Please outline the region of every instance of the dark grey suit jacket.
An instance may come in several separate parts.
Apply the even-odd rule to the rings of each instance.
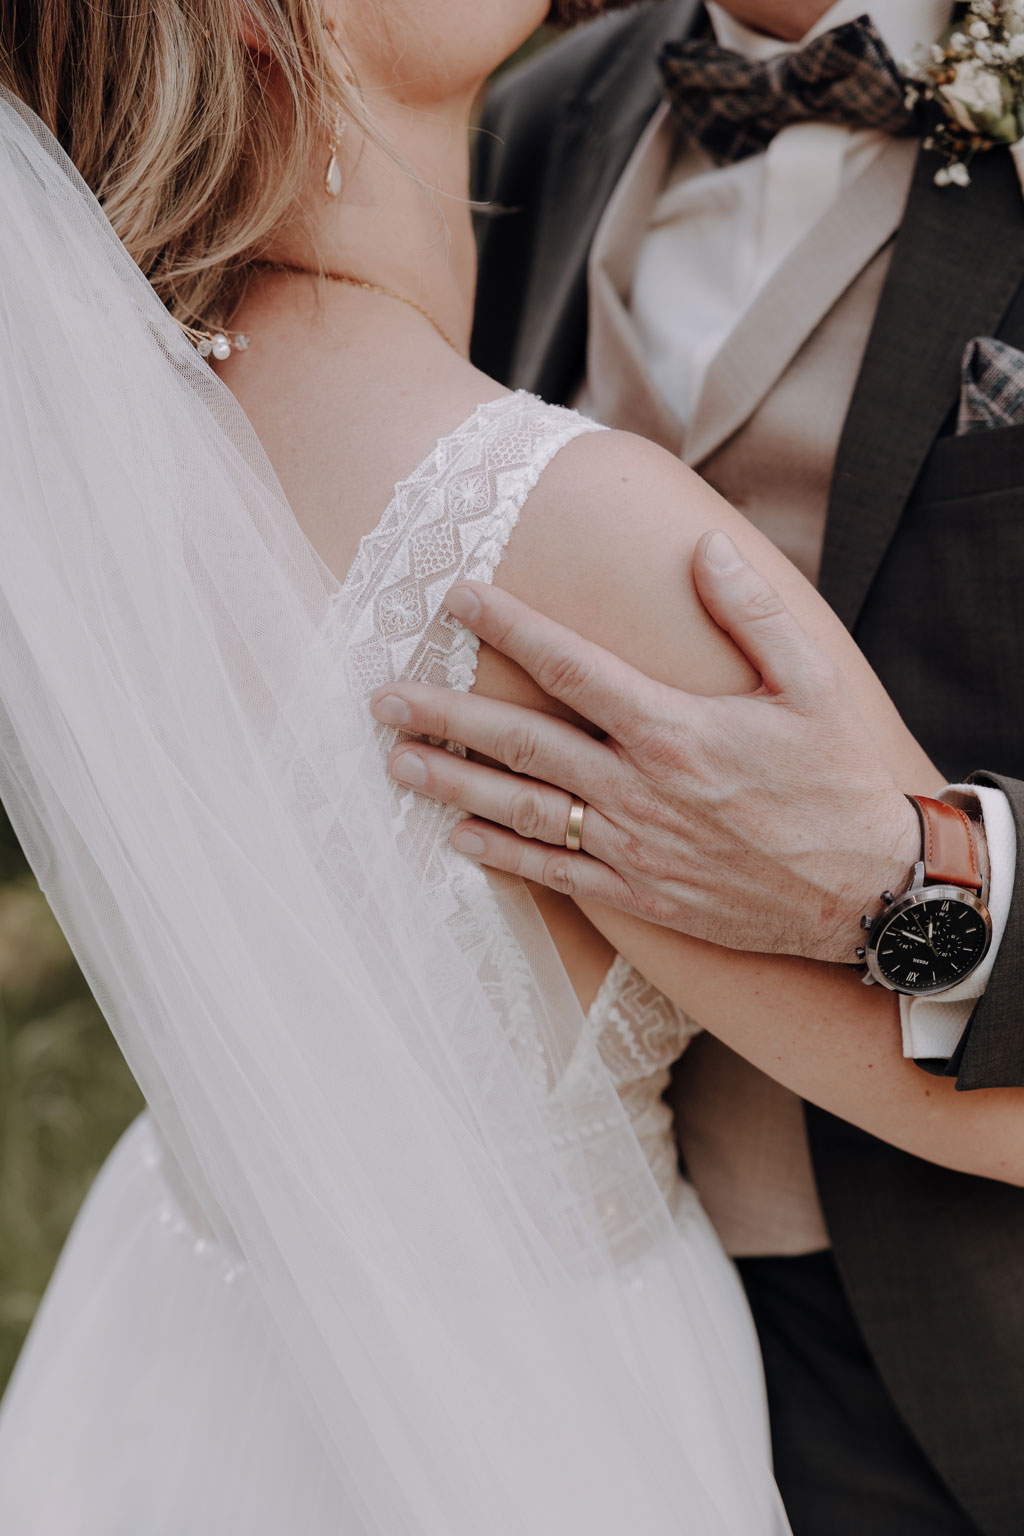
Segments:
[[[922,153],[837,456],[820,578],[821,591],[852,631],[920,742],[951,781],[974,775],[1006,790],[1019,831],[1024,827],[1024,425],[954,437],[961,354],[969,338],[993,334],[1024,350],[1024,197],[1007,153],[977,157],[968,190],[934,187],[935,158]],[[1024,1527],[1024,1190],[948,1172],[908,1156],[809,1106],[808,1119],[820,1192],[844,1281],[873,1356],[907,1422],[951,1489],[987,1536],[1019,1536]],[[477,197],[506,210],[483,218],[475,361],[497,378],[563,403],[582,379],[585,363],[587,254],[603,208],[659,98],[654,59],[661,39],[686,34],[700,14],[695,0],[668,0],[596,22],[495,87],[485,109],[477,163]],[[1021,843],[1013,912],[992,979],[949,1071],[962,1089],[1024,1085],[1024,847]]]

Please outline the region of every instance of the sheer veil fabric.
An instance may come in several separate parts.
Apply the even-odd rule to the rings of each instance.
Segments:
[[[96,1189],[95,1211],[44,1324],[73,1268],[106,1258],[127,1360],[88,1351],[90,1295],[59,1345],[29,1347],[0,1425],[0,1527],[27,1536],[283,1529],[375,1536],[620,1536],[748,1536],[784,1530],[757,1416],[717,1319],[718,1270],[701,1264],[657,1187],[545,931],[523,889],[470,873],[461,893],[440,880],[430,839],[403,836],[404,812],[380,768],[387,735],[372,724],[351,644],[352,585],[337,582],[304,539],[245,416],[173,326],[64,154],[23,106],[0,99],[0,548],[0,790],[37,875],[142,1086],[159,1134],[137,1126],[126,1187],[165,1155],[199,1238],[157,1264],[139,1223]],[[119,1458],[137,1455],[150,1418],[159,1420],[176,1493],[91,1520],[83,1508],[37,1519],[26,1503],[20,1404],[40,1402],[72,1359],[82,1376],[41,1479],[60,1481],[60,1457],[96,1459],[96,1483],[117,1488]],[[160,1356],[151,1394],[129,1432],[103,1406]],[[209,1243],[233,1286],[206,1291],[191,1256]],[[160,1351],[170,1317],[204,1346]],[[682,1382],[695,1411],[684,1428],[671,1394]]]

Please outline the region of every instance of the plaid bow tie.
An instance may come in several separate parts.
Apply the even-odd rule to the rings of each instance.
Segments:
[[[799,121],[818,120],[900,134],[913,130],[915,117],[905,100],[906,87],[897,66],[867,15],[819,36],[801,50],[754,63],[707,40],[668,42],[657,57],[665,94],[679,124],[722,166],[764,151],[779,130]]]

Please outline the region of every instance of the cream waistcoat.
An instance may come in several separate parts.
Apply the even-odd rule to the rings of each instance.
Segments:
[[[707,369],[686,430],[654,385],[630,310],[632,276],[641,240],[673,154],[673,137],[664,112],[659,112],[643,136],[606,210],[592,250],[587,380],[577,404],[604,423],[649,437],[690,463],[774,542],[813,581],[817,575],[836,448],[876,309],[913,169],[917,143],[891,140],[774,273]],[[692,1047],[674,1093],[679,1139],[687,1169],[731,1254],[803,1254],[829,1245],[816,1191],[800,1101],[708,1036]]]

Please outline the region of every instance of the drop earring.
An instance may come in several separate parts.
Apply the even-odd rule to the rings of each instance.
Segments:
[[[333,135],[330,146],[330,154],[325,176],[325,191],[329,197],[336,198],[340,195],[343,185],[342,173],[338,161],[338,153],[341,141],[347,124],[339,111],[334,118]]]

